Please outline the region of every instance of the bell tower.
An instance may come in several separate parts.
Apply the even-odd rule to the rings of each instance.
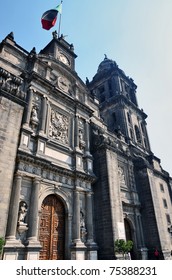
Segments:
[[[96,74],[93,78],[91,82],[86,82],[93,95],[99,99],[100,105],[100,114],[107,126],[109,131],[114,132],[119,136],[123,135],[124,139],[129,142],[135,146],[138,146],[144,150],[150,150],[149,140],[148,138],[146,126],[146,121],[147,116],[142,109],[139,109],[137,100],[136,95],[136,91],[137,87],[133,80],[127,76],[125,74],[118,66],[116,62],[110,59],[105,55],[104,60],[100,64]]]

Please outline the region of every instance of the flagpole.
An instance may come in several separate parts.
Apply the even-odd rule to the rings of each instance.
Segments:
[[[60,37],[60,33],[61,25],[61,18],[62,14],[60,13],[59,23],[58,32],[58,39]],[[61,0],[61,4],[64,2]]]

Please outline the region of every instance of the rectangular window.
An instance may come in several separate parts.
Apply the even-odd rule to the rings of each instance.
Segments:
[[[163,193],[164,192],[164,188],[163,184],[160,183],[160,189]]]
[[[167,223],[170,224],[171,224],[171,222],[170,215],[168,214],[166,214]]]
[[[168,208],[166,199],[163,199],[163,202],[164,208]]]

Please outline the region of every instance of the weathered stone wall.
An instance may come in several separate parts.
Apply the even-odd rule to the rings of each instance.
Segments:
[[[20,130],[21,123],[23,111],[23,106],[19,105],[4,97],[0,97],[0,155],[0,236],[4,236],[5,234],[8,215],[8,211],[11,191],[12,186],[13,176],[15,165],[16,155],[17,149]]]
[[[160,242],[162,252],[165,259],[169,259],[171,251],[171,235],[169,231],[171,226],[171,223],[167,221],[166,215],[169,215],[169,217],[172,217],[172,210],[170,198],[166,181],[157,173],[149,169],[148,172],[149,179],[151,191],[154,206],[155,204],[156,206],[155,217],[156,217],[158,232],[159,232]],[[163,187],[163,191],[161,190],[160,185],[164,186]],[[164,203],[165,200],[165,205]]]

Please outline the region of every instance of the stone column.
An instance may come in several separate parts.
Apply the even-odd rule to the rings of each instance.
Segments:
[[[145,245],[143,231],[142,227],[141,216],[139,215],[137,216],[138,220],[139,228],[141,240],[141,246],[142,244],[140,251],[141,255],[141,259],[143,260],[147,260],[148,258],[148,250],[145,246],[144,243]]]
[[[22,177],[20,174],[16,174],[14,180],[13,188],[12,190],[10,204],[9,212],[7,229],[6,242],[3,252],[3,259],[6,260],[17,260],[21,258],[20,254],[22,255],[23,250],[25,246],[21,243],[20,239],[16,239],[17,228],[18,216],[19,208],[20,196],[22,181]]]
[[[70,259],[70,250],[72,242],[72,215],[69,214],[68,217],[68,226],[66,228],[66,233],[65,233],[67,237],[66,252],[67,259]]]
[[[138,216],[139,215],[135,214],[135,219],[136,227],[136,231],[137,243],[137,247],[141,248],[142,246],[141,234],[140,229],[138,218]]]
[[[88,121],[86,121],[85,126],[86,145],[85,148],[85,159],[87,171],[92,174],[93,170],[93,165],[92,163],[93,159],[91,154],[90,153],[90,126]]]
[[[31,194],[30,208],[29,215],[29,220],[28,227],[29,225],[28,235],[28,239],[29,243],[32,242],[37,242],[38,220],[38,207],[39,193],[40,179],[34,177],[33,182]]]
[[[29,225],[28,235],[27,242],[28,240],[27,253],[27,260],[35,260],[39,259],[39,254],[41,247],[40,243],[38,239],[38,205],[39,195],[40,179],[38,178],[34,178],[33,181],[32,189],[31,194],[30,207],[29,216],[29,220],[28,227]]]
[[[120,95],[122,92],[122,86],[120,78],[118,76],[118,81],[119,89]]]
[[[86,139],[85,153],[88,154],[90,154],[90,137],[89,133],[90,135],[89,127],[89,123],[86,121],[85,125]]]
[[[79,149],[79,143],[78,128],[78,117],[76,114],[75,121],[75,138],[74,136],[75,148],[78,149]]]
[[[87,192],[86,195],[86,221],[87,237],[87,243],[89,244],[93,242],[93,224],[92,207],[92,194],[91,192]]]
[[[49,102],[47,99],[47,116],[48,124],[45,132],[47,133],[47,136],[49,136],[49,129],[51,118],[51,107]]]
[[[86,195],[86,221],[87,239],[87,243],[86,243],[88,251],[87,252],[87,259],[92,260],[97,260],[97,246],[95,242],[94,243],[93,230],[93,220],[92,197],[92,192],[87,192]]]
[[[46,118],[47,112],[47,101],[46,97],[43,96],[42,105],[42,118],[40,131],[41,133],[45,133]]]
[[[144,244],[144,238],[142,226],[141,220],[141,216],[139,215],[138,217],[137,215],[139,227],[140,231],[141,241],[142,246],[144,246],[145,242]]]
[[[84,260],[85,258],[85,253],[86,247],[82,241],[81,242],[80,233],[80,194],[79,190],[76,189],[74,192],[74,206],[73,211],[74,215],[73,228],[73,243],[71,249],[71,259],[74,260]]]
[[[6,239],[10,241],[15,240],[16,240],[16,234],[18,217],[19,205],[20,200],[20,196],[22,180],[22,176],[18,174],[16,174],[14,180],[13,189],[12,189],[10,205],[8,220],[7,233],[7,235]]]
[[[24,124],[28,126],[29,126],[30,119],[32,107],[33,90],[31,89],[29,89],[28,92],[28,102],[27,111],[25,111]]]
[[[80,194],[78,190],[75,190],[74,195],[74,220],[73,235],[73,239],[75,244],[79,243],[81,242],[80,237]]]

